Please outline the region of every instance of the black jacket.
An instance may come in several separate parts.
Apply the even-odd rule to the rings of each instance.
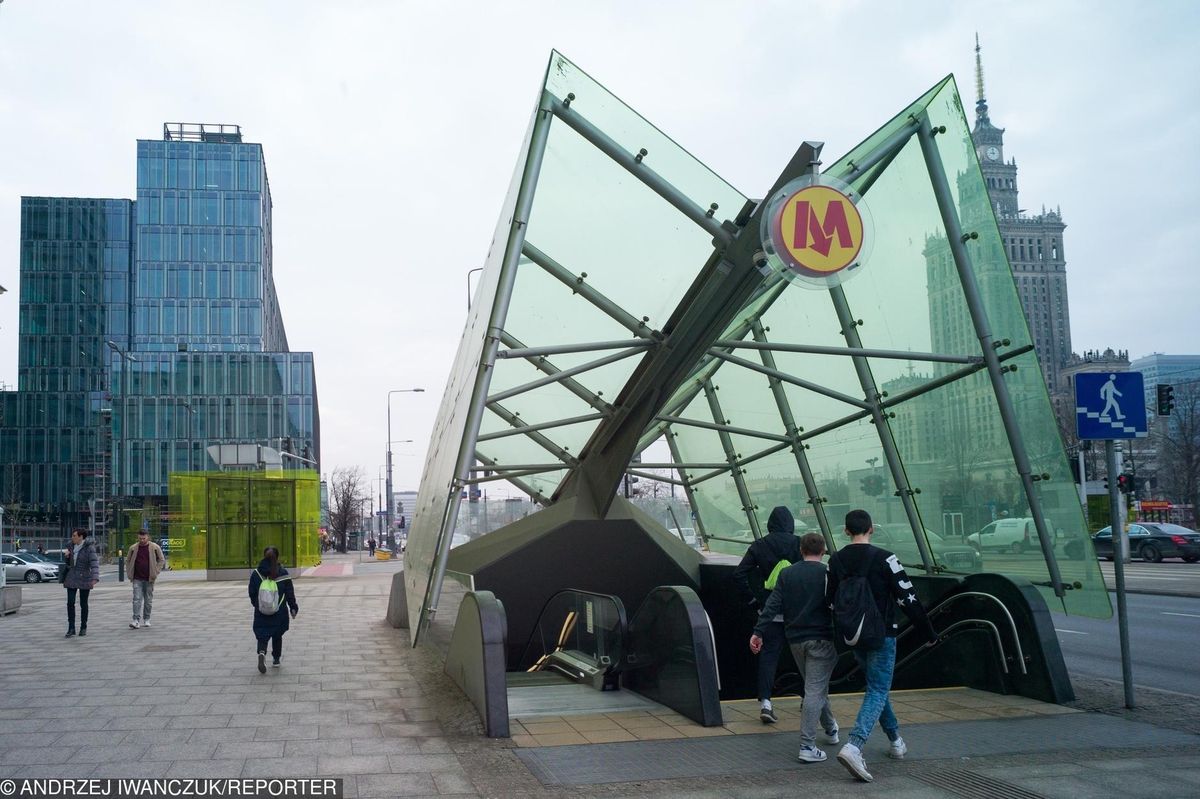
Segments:
[[[794,564],[801,560],[799,540],[794,534],[794,523],[792,515],[786,507],[778,506],[772,512],[768,520],[768,535],[752,543],[734,572],[733,579],[745,603],[752,607],[762,607],[771,593],[763,584],[780,559],[785,559]]]
[[[781,571],[775,588],[770,594],[760,615],[754,632],[764,636],[765,626],[781,613],[784,619],[784,630],[788,643],[798,643],[808,640],[833,640],[832,616],[826,597],[827,570],[825,564],[817,561],[801,561]]]
[[[276,579],[282,599],[279,609],[273,614],[262,614],[257,607],[258,593],[263,579],[269,575],[269,562],[264,558],[251,576],[248,587],[249,598],[254,610],[253,630],[257,638],[265,638],[286,632],[290,625],[290,616],[289,609],[292,613],[299,612],[292,581],[287,569],[280,564]]]
[[[832,607],[838,586],[842,579],[850,575],[861,575],[870,561],[870,568],[866,575],[874,599],[885,623],[886,637],[895,637],[899,629],[895,617],[895,607],[900,606],[920,635],[931,641],[937,637],[912,583],[895,555],[887,550],[868,544],[855,544],[844,547],[830,557],[826,596],[828,605]]]

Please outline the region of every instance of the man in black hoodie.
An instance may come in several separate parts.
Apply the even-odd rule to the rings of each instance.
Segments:
[[[764,584],[780,561],[785,559],[790,564],[799,562],[801,558],[799,539],[794,535],[794,521],[791,512],[784,506],[777,506],[772,510],[767,523],[768,535],[752,543],[733,574],[733,579],[749,608],[756,613],[764,606],[771,592]],[[782,614],[761,624],[762,647],[759,653],[757,692],[760,705],[760,720],[765,724],[775,723],[778,719],[772,707],[771,694],[780,652],[785,641],[784,627]]]
[[[881,648],[865,651],[854,649],[854,655],[866,677],[866,688],[855,725],[837,758],[852,776],[865,783],[874,779],[867,769],[862,750],[876,722],[882,727],[890,742],[888,756],[895,759],[903,759],[908,749],[899,732],[899,723],[893,711],[889,697],[896,657],[896,638],[899,629],[894,610],[898,605],[908,617],[917,635],[928,644],[936,643],[938,638],[909,578],[895,554],[869,543],[873,528],[871,516],[863,509],[849,511],[845,519],[845,531],[852,541],[830,557],[829,562],[826,601],[832,608],[841,580],[854,576],[865,577],[884,625],[885,639]],[[852,643],[845,631],[839,629],[838,634],[846,644]]]

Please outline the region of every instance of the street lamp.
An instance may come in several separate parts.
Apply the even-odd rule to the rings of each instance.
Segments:
[[[187,429],[187,465],[184,471],[191,472],[192,470],[193,440],[193,423],[196,411],[187,400],[181,400],[180,403],[189,413]]]
[[[387,474],[386,478],[387,494],[387,505],[385,513],[388,534],[390,539],[392,531],[392,495],[393,491],[392,474],[392,468],[390,402],[391,395],[398,393],[424,393],[424,388],[411,388],[413,389],[392,390],[387,393],[387,457],[386,462]]]

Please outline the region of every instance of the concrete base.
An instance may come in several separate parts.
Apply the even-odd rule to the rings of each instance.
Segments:
[[[402,570],[393,575],[392,579],[386,619],[393,628],[402,629],[408,629],[409,625],[407,599],[404,581],[404,571]]]
[[[8,615],[17,611],[22,605],[22,585],[6,585],[0,589],[0,616]]]
[[[206,570],[206,579],[209,581],[248,581],[252,569],[248,567],[247,568],[229,569],[212,569]]]

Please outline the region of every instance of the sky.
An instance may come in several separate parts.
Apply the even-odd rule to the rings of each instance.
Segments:
[[[321,420],[323,473],[356,464],[374,481],[385,462],[388,390],[421,387],[426,392],[393,395],[391,421],[393,444],[395,490],[416,490],[431,429],[467,313],[467,271],[483,263],[551,49],[555,47],[745,194],[760,197],[802,140],[822,140],[828,164],[950,72],[971,108],[974,102],[974,36],[980,34],[991,120],[1006,130],[1006,156],[1016,157],[1023,208],[1062,208],[1074,350],[1124,348],[1130,355],[1200,353],[1195,307],[1200,293],[1200,172],[1195,141],[1200,122],[1200,2],[1049,1],[896,3],[873,0],[742,2],[390,2],[383,0],[156,0],[0,0],[0,287],[0,383],[16,387],[20,196],[135,197],[135,139],[160,138],[163,122],[233,123],[264,147],[273,200],[275,282],[292,350],[315,352]]]

